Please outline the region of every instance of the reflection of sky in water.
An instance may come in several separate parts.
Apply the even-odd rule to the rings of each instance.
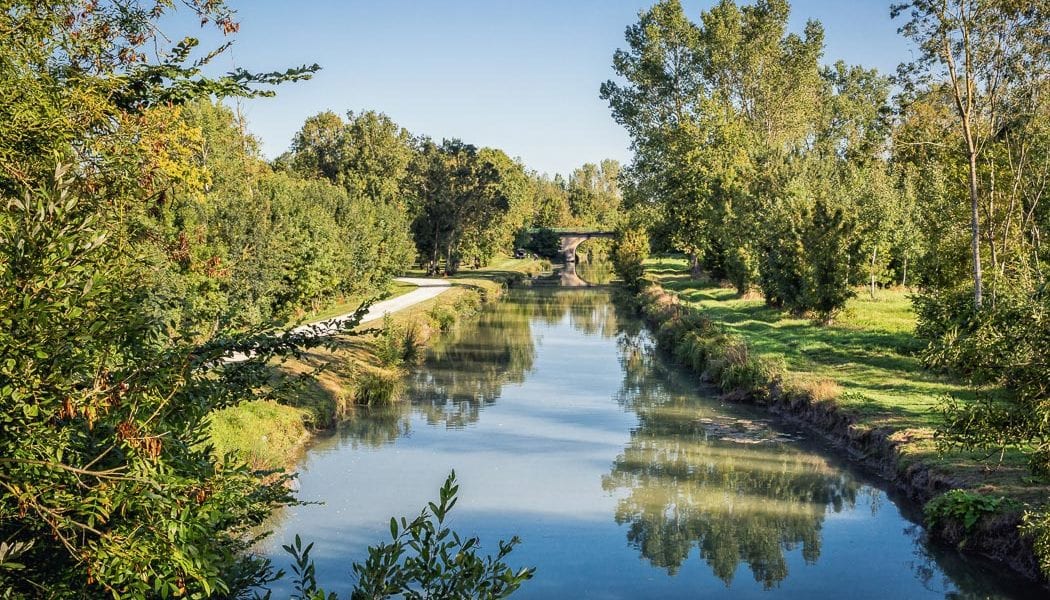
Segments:
[[[450,523],[463,533],[480,535],[485,551],[495,551],[497,539],[519,535],[524,541],[510,556],[512,566],[535,565],[538,573],[515,597],[647,598],[712,596],[809,598],[845,592],[849,598],[943,598],[963,588],[962,597],[985,597],[996,589],[993,581],[965,576],[981,568],[949,556],[934,560],[919,541],[919,530],[903,518],[891,500],[825,456],[792,443],[736,443],[720,423],[761,424],[763,415],[698,395],[654,359],[646,336],[624,332],[631,322],[617,323],[604,292],[523,292],[483,316],[478,327],[465,326],[450,343],[437,347],[409,385],[416,403],[385,410],[317,443],[300,468],[300,499],[326,503],[286,509],[274,521],[275,532],[263,548],[283,565],[285,558],[273,550],[297,533],[314,544],[320,582],[344,595],[351,589],[350,562],[363,559],[367,545],[387,539],[390,515],[413,515],[433,497],[449,469],[456,468],[462,489]]]

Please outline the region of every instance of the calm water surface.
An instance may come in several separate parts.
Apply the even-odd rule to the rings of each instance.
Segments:
[[[639,322],[616,308],[606,290],[519,290],[431,350],[425,364],[408,376],[408,402],[394,408],[367,412],[336,434],[317,441],[300,465],[300,499],[325,502],[281,511],[271,525],[276,531],[262,549],[280,565],[288,563],[278,547],[298,533],[315,545],[319,582],[344,596],[352,587],[350,563],[364,558],[367,546],[388,538],[389,516],[415,515],[435,493],[451,468],[458,472],[461,498],[450,519],[460,533],[480,535],[485,552],[495,552],[497,540],[519,535],[524,542],[509,556],[511,566],[537,566],[537,574],[515,598],[806,598],[840,596],[848,598],[1024,598],[1037,594],[982,564],[926,545],[920,528],[883,488],[835,458],[833,453],[753,409],[723,404],[656,354],[652,338]]]

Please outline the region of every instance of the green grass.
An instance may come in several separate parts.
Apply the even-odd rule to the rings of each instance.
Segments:
[[[237,454],[254,468],[267,469],[287,463],[307,437],[307,428],[305,423],[306,411],[272,401],[247,401],[215,412],[211,415],[210,436],[216,455],[220,456],[230,453]]]
[[[280,403],[269,401],[250,401],[215,412],[212,417],[211,440],[218,454],[234,452],[246,459],[253,467],[270,469],[288,466],[297,458],[299,447],[313,429],[329,427],[341,420],[352,419],[356,402],[386,403],[396,398],[400,380],[393,380],[377,355],[374,335],[354,335],[337,337],[333,348],[317,347],[305,353],[302,357],[274,365],[275,385],[280,373],[292,376],[312,374],[282,388]],[[424,345],[431,336],[440,334],[432,314],[446,312],[457,322],[474,313],[481,303],[496,301],[509,281],[527,275],[537,274],[548,266],[542,260],[501,258],[480,270],[465,270],[450,278],[451,289],[435,297],[391,314],[392,325],[406,327],[414,323],[421,325],[417,331]],[[355,310],[358,302],[346,302],[311,315],[313,322]],[[417,286],[394,283],[393,295],[405,294]]]
[[[914,336],[916,320],[908,290],[877,290],[874,299],[862,288],[830,327],[765,306],[760,296],[740,297],[735,290],[692,279],[685,258],[663,257],[646,261],[647,275],[686,305],[695,307],[729,332],[745,338],[752,353],[771,361],[780,361],[787,367],[787,381],[806,386],[818,386],[830,381],[838,385],[833,401],[863,427],[895,430],[897,439],[906,441],[904,461],[919,460],[948,470],[961,481],[1025,499],[1046,495],[1045,481],[1029,485],[1023,457],[1018,452],[1009,452],[1001,466],[995,460],[983,461],[984,455],[963,452],[939,454],[933,442],[933,432],[942,421],[937,407],[948,393],[962,399],[973,399],[977,392],[965,382],[926,370],[917,356],[924,344]],[[982,389],[981,394],[1002,395],[999,389]]]
[[[866,291],[853,298],[832,326],[823,326],[766,306],[761,298],[740,298],[733,289],[704,284],[690,279],[687,261],[676,258],[660,258],[648,261],[646,267],[664,288],[676,294],[684,304],[697,307],[728,330],[745,338],[754,352],[763,358],[783,359],[790,373],[834,380],[844,389],[838,404],[851,412],[863,416],[874,426],[933,426],[939,421],[934,409],[940,396],[949,393],[965,396],[973,394],[967,387],[924,370],[915,353],[923,347],[914,337],[915,318],[907,290],[878,290],[873,300]]]

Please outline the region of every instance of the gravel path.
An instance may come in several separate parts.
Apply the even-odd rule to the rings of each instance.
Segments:
[[[397,281],[417,286],[417,289],[396,297],[378,302],[372,305],[362,319],[361,324],[380,319],[387,313],[396,312],[435,297],[450,289],[451,285],[448,281],[440,279],[399,277]],[[335,332],[340,329],[339,325],[353,317],[353,312],[331,318],[318,323],[298,327],[292,330],[296,333],[310,331],[322,335]],[[237,353],[221,362],[239,362],[245,360],[249,357],[242,353]]]

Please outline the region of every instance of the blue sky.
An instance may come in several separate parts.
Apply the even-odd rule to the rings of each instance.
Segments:
[[[498,147],[540,172],[567,174],[578,165],[607,158],[629,161],[628,139],[598,95],[599,84],[612,77],[611,56],[623,44],[623,32],[651,2],[624,0],[423,0],[327,1],[229,0],[238,12],[241,30],[232,49],[217,60],[216,67],[268,70],[315,62],[324,68],[313,80],[280,87],[278,97],[241,102],[251,130],[262,140],[264,153],[271,158],[284,151],[305,118],[324,110],[377,109],[415,133],[425,133],[435,138],[456,137],[477,145]],[[822,21],[826,31],[826,62],[842,59],[891,73],[910,54],[907,42],[896,34],[897,24],[889,18],[889,0],[795,0],[792,4],[791,30],[800,31],[809,17]],[[682,0],[688,15],[693,20],[715,0]],[[189,31],[168,23],[171,34]]]

